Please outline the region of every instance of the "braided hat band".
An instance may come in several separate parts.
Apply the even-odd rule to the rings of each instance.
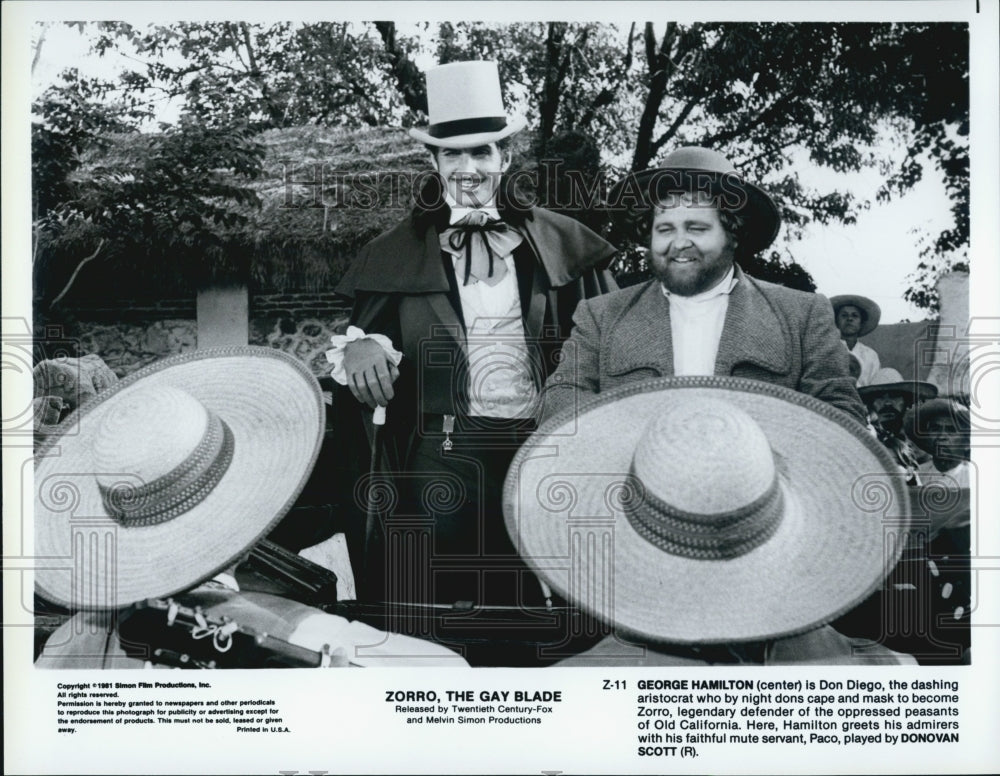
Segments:
[[[318,383],[301,361],[271,348],[242,347],[199,350],[167,359],[128,376],[63,421],[59,430],[36,453],[34,518],[36,554],[41,557],[35,575],[38,592],[51,601],[78,608],[111,610],[145,598],[171,595],[189,588],[235,562],[283,517],[303,487],[319,452],[326,412]]]
[[[522,557],[552,588],[608,624],[651,641],[698,644],[759,641],[804,632],[832,620],[864,600],[880,584],[901,553],[910,517],[909,495],[886,450],[854,418],[821,401],[773,384],[733,377],[682,377],[656,379],[599,394],[580,408],[571,408],[547,421],[514,457],[505,485],[504,506],[507,528]]]

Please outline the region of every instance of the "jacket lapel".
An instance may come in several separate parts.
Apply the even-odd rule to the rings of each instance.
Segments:
[[[648,283],[645,288],[638,292],[631,305],[624,308],[612,325],[606,352],[608,360],[607,370],[609,375],[619,375],[643,368],[652,369],[662,376],[673,376],[672,342],[668,301],[664,296],[658,281],[654,280]],[[617,326],[618,321],[627,316],[630,320],[628,326]]]
[[[526,339],[530,342],[535,341],[540,337],[545,318],[548,284],[545,272],[535,258],[532,246],[526,241],[514,250],[513,255],[520,306]]]
[[[790,371],[788,347],[790,333],[752,279],[748,277],[737,267],[736,271],[738,282],[730,296],[715,365],[715,375],[730,375],[739,363],[751,363],[772,372],[784,374]]]

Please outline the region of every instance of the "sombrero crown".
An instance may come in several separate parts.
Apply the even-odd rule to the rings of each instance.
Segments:
[[[516,455],[505,483],[505,515],[508,529],[525,561],[557,591],[600,619],[645,640],[681,643],[718,643],[756,641],[793,635],[823,625],[867,598],[893,566],[902,546],[887,535],[879,515],[907,515],[908,495],[885,448],[853,419],[817,399],[768,383],[724,377],[663,378],[602,393],[578,412],[574,408],[550,419]]]
[[[503,104],[497,63],[492,61],[468,61],[445,64],[428,70],[426,76],[429,125],[425,130],[414,128],[409,131],[411,137],[423,143],[443,148],[468,148],[492,143],[511,136],[525,127],[526,121],[522,116],[508,116]]]
[[[65,420],[36,456],[35,553],[41,560],[35,577],[41,595],[63,605],[91,609],[114,609],[142,599],[178,593],[224,569],[270,531],[292,505],[313,466],[322,439],[324,406],[317,381],[300,361],[273,349],[242,347],[199,351],[167,359],[134,373],[103,392]]]

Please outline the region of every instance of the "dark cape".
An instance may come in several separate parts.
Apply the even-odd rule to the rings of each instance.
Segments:
[[[464,415],[469,381],[465,325],[454,263],[440,248],[439,234],[448,227],[450,211],[444,200],[442,181],[434,175],[417,198],[418,204],[405,219],[364,246],[336,290],[353,300],[351,323],[370,333],[384,333],[404,355],[388,411],[388,422],[380,432],[380,472],[405,472],[421,435],[430,422],[441,428],[441,415]],[[513,255],[525,337],[531,354],[537,389],[558,364],[560,347],[569,335],[577,301],[617,288],[607,268],[617,250],[613,246],[576,220],[530,205],[503,179],[497,197],[497,208],[502,220],[525,237]],[[371,534],[371,518],[365,512],[364,488],[371,454],[371,412],[342,387],[334,392],[334,437],[339,463],[325,474],[331,486],[342,494],[340,516],[346,519],[346,530],[360,598],[365,600],[372,550],[365,533]],[[487,511],[502,522],[499,503],[488,505]]]

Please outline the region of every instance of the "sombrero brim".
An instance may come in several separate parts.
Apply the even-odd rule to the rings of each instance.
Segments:
[[[878,586],[899,555],[905,529],[908,495],[886,451],[852,418],[814,398],[771,384],[736,378],[687,377],[658,379],[601,394],[577,413],[564,412],[547,422],[515,457],[506,479],[504,508],[507,527],[524,560],[556,590],[602,620],[649,640],[682,643],[713,643],[763,640],[803,632],[833,619],[860,603]],[[622,510],[620,498],[629,491],[625,481],[636,445],[650,421],[670,402],[693,393],[724,399],[743,409],[761,426],[777,458],[787,509],[779,528],[768,541],[741,557],[722,561],[682,558],[659,550],[636,532]],[[684,466],[684,461],[664,461],[665,466]]]
[[[639,205],[648,206],[668,194],[701,191],[707,176],[715,180],[720,180],[724,174],[700,169],[674,168],[655,168],[631,173],[613,185],[608,194],[607,204],[612,220],[621,228],[627,220],[629,212]],[[734,173],[729,173],[732,182],[725,187],[725,195],[735,198],[739,195],[740,204],[729,209],[746,219],[741,246],[742,250],[756,253],[770,246],[777,236],[781,224],[780,214],[772,198],[760,188],[744,181]]]
[[[880,307],[871,299],[856,295],[839,295],[829,298],[835,315],[840,307],[847,305],[852,305],[863,311],[867,318],[859,331],[858,337],[871,333],[879,324],[881,313]]]
[[[931,383],[920,381],[902,381],[904,382],[870,384],[856,388],[862,400],[886,393],[898,393],[909,397],[912,402],[916,397],[923,401],[936,397],[938,392],[937,387]]]
[[[410,137],[422,143],[442,148],[458,149],[475,147],[489,144],[510,137],[526,127],[526,117],[516,115],[508,117],[506,126],[500,130],[496,131],[457,135],[446,137],[435,137],[423,129],[417,128],[410,128],[409,133]]]
[[[324,425],[324,404],[318,383],[302,362],[272,348],[234,347],[192,352],[161,361],[128,376],[63,421],[59,434],[47,440],[36,456],[34,517],[37,590],[46,599],[76,608],[113,609],[147,597],[160,597],[180,592],[228,567],[272,528],[295,502],[318,456]],[[224,420],[233,433],[234,453],[227,471],[209,495],[188,512],[158,525],[125,528],[108,516],[97,485],[91,448],[94,433],[107,413],[114,413],[119,400],[137,387],[156,383],[183,389]]]

